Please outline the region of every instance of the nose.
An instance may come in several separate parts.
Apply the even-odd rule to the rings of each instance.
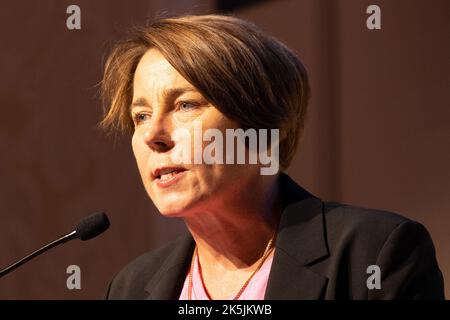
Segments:
[[[173,148],[175,144],[171,137],[170,128],[170,120],[167,116],[154,114],[149,124],[144,132],[144,141],[149,147],[152,150],[159,153],[167,152]]]

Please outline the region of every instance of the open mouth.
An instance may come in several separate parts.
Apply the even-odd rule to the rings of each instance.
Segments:
[[[168,184],[169,182],[176,181],[174,180],[182,174],[182,173],[186,171],[186,169],[185,168],[177,167],[174,167],[170,168],[164,168],[156,170],[155,175],[155,180],[160,184]]]

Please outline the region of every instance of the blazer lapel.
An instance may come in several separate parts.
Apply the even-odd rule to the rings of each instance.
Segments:
[[[177,300],[181,292],[187,273],[189,269],[192,255],[195,247],[195,243],[191,235],[188,232],[179,242],[175,249],[170,254],[163,263],[161,267],[149,282],[145,288],[149,295],[148,295],[147,299],[156,300]]]
[[[289,254],[277,247],[270,274],[264,300],[316,300],[322,298],[322,294],[327,283],[327,278],[314,273],[304,266],[300,264]]]
[[[323,202],[303,189],[287,176],[282,176],[282,190],[285,190],[285,208],[281,217],[275,247],[275,253],[264,299],[299,299],[312,300],[321,299],[327,282],[327,278],[310,270],[308,266],[327,257],[329,253],[326,241],[323,207]]]

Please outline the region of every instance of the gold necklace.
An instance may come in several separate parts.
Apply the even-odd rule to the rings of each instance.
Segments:
[[[252,273],[241,288],[233,299],[234,300],[238,300],[238,299],[246,288],[253,277],[262,266],[264,262],[270,254],[271,250],[271,246],[275,237],[275,233],[269,241],[257,267]],[[194,261],[196,256],[198,260],[198,250],[196,245],[191,262],[189,274],[188,285],[188,300],[192,300],[193,283],[192,276],[194,268]],[[203,278],[201,273],[200,264],[198,262],[200,277],[206,294],[209,300],[213,300],[212,299],[204,284]]]

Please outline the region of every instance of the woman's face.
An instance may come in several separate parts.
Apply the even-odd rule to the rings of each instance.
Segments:
[[[198,147],[194,149],[194,123],[201,124],[203,133],[208,129],[220,129],[225,139],[225,128],[235,129],[239,127],[237,123],[228,118],[212,105],[187,81],[180,75],[156,49],[150,49],[141,59],[136,69],[133,85],[133,99],[130,111],[134,121],[135,129],[132,139],[133,150],[144,186],[148,194],[160,212],[168,216],[185,216],[200,210],[223,205],[233,205],[232,201],[239,201],[239,195],[247,193],[249,186],[254,185],[259,176],[259,165],[225,164],[215,163],[207,164],[203,161],[194,164],[194,154],[199,152]],[[191,150],[192,164],[178,164],[173,161],[174,154],[183,150]],[[172,139],[174,132],[182,128],[186,135],[190,135],[190,139]],[[211,142],[202,142],[202,149]]]

